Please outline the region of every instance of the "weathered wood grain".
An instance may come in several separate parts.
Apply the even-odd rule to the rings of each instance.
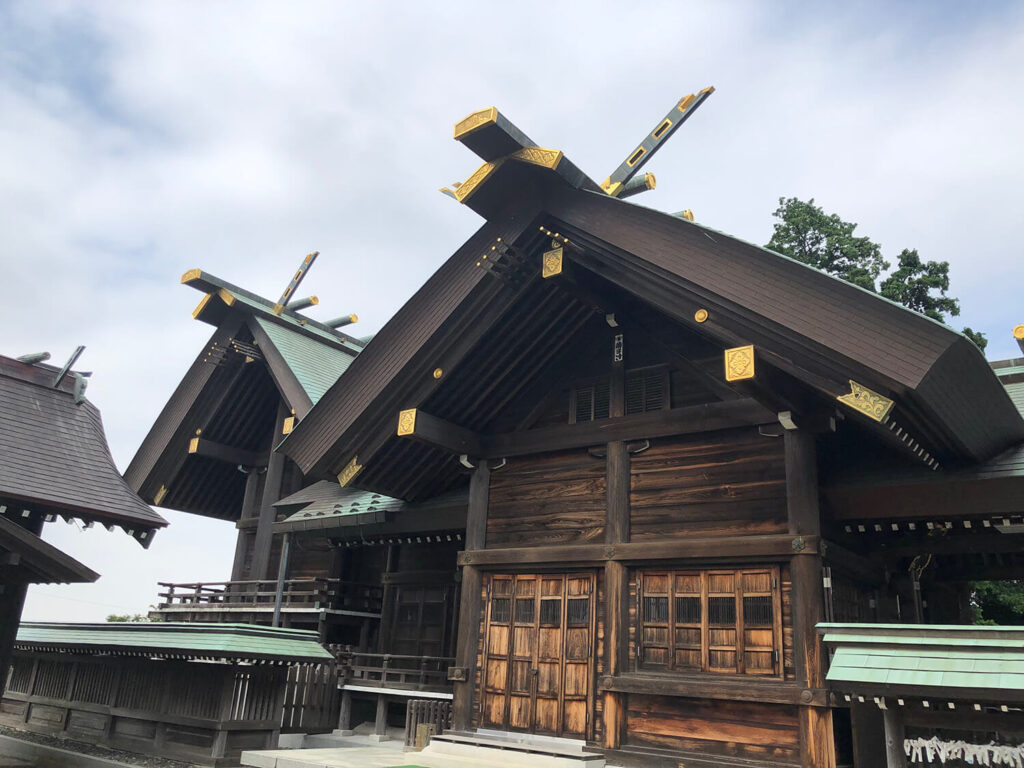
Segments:
[[[606,480],[605,463],[595,459],[584,451],[572,451],[511,460],[508,465],[492,475],[487,524],[487,547],[499,547],[600,542],[604,536],[606,512]]]
[[[632,457],[630,498],[631,520],[631,540],[639,541],[695,535],[780,533],[786,531],[785,466],[781,440],[761,436],[755,428],[725,431],[655,442],[650,449]]]

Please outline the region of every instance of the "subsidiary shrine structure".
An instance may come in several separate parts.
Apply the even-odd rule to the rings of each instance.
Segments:
[[[0,482],[0,695],[4,691],[12,650],[29,583],[89,583],[100,575],[40,538],[44,525],[60,519],[89,528],[98,523],[112,530],[117,526],[147,548],[156,531],[168,524],[130,489],[114,465],[98,409],[84,397],[88,374],[71,370],[84,348],[80,347],[62,369],[45,363],[50,354],[41,353],[16,359],[0,356]]]
[[[603,185],[591,179],[558,151],[539,147],[493,108],[459,122],[454,136],[484,162],[465,182],[445,191],[485,222],[368,343],[301,313],[307,302],[271,302],[196,270],[183,280],[204,294],[195,316],[216,329],[143,444],[125,476],[146,502],[236,522],[239,536],[230,582],[166,586],[157,614],[179,621],[234,620],[316,629],[325,643],[346,645],[339,726],[347,730],[361,701],[375,702],[380,735],[393,703],[430,697],[451,700],[451,728],[435,741],[507,746],[545,735],[571,739],[619,764],[649,766],[906,766],[903,745],[934,739],[1012,745],[1024,743],[1022,700],[1007,681],[986,686],[983,673],[1020,667],[1020,632],[956,631],[971,620],[968,581],[1024,577],[1024,360],[989,365],[972,341],[939,323],[802,264],[694,222],[692,213],[667,214],[624,200],[655,183],[638,168],[710,91],[682,101]],[[856,672],[873,657],[892,677]],[[941,669],[959,666],[978,678],[944,678]],[[906,671],[941,668],[925,682]]]

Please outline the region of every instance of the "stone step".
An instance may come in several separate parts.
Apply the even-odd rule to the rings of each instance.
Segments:
[[[584,742],[573,740],[494,732],[455,732],[449,731],[431,738],[430,744],[420,754],[424,756],[439,755],[450,755],[478,761],[480,765],[514,766],[522,768],[604,768],[606,759],[601,755],[583,752]]]

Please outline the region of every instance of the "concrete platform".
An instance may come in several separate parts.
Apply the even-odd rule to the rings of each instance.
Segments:
[[[349,747],[345,748],[257,751],[242,753],[241,765],[253,768],[470,768],[482,765],[479,760],[440,755],[427,757],[422,753],[403,753],[397,750],[378,747]]]
[[[605,764],[602,756],[583,752],[583,741],[481,731],[472,733],[452,733],[448,739],[434,739],[422,752],[406,751],[400,738],[378,745],[367,744],[365,734],[344,737],[326,735],[306,738],[303,749],[285,749],[246,752],[242,754],[241,765],[253,768],[477,768],[483,766],[499,766],[511,768],[602,768]],[[330,747],[308,748],[325,741],[333,743]]]

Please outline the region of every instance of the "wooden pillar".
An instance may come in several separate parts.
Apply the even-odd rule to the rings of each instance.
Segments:
[[[392,631],[396,609],[397,587],[386,577],[397,570],[400,544],[387,544],[384,574],[382,580],[383,592],[381,604],[381,616],[377,641],[377,653],[387,653],[392,651]]]
[[[604,629],[605,671],[608,676],[614,677],[626,671],[628,652],[628,593],[629,585],[628,570],[622,562],[608,561],[605,566],[606,617]],[[630,459],[625,443],[617,441],[607,444],[606,465],[606,543],[611,546],[630,541]],[[625,728],[626,694],[605,691],[603,712],[604,724],[604,747],[611,749],[619,748]]]
[[[854,699],[850,706],[851,725],[854,768],[871,768],[884,765],[885,759],[885,741],[882,711],[872,703],[861,703]]]
[[[905,732],[902,709],[884,709],[883,714],[885,737],[886,761],[886,768],[907,768],[906,754],[904,748]]]
[[[352,735],[351,723],[352,699],[351,692],[347,690],[342,690],[338,723],[337,730],[339,735],[345,736]]]
[[[12,658],[13,650],[28,585],[24,583],[7,583],[0,585],[0,643],[0,696],[4,692],[7,681],[9,666]]]
[[[453,729],[458,730],[469,730],[472,720],[473,698],[481,608],[482,572],[475,566],[467,565],[463,567],[460,601],[459,624],[456,648],[456,666],[464,671],[465,679],[454,682],[453,707]],[[465,551],[470,552],[484,548],[486,540],[486,527],[489,492],[490,471],[485,461],[481,460],[480,464],[474,471],[470,482],[465,543]]]
[[[261,469],[253,467],[248,470],[240,515],[240,521],[246,521],[257,515],[256,502],[260,483]],[[245,580],[245,557],[252,531],[246,528],[240,528],[237,533],[236,546],[230,579],[234,581]]]
[[[290,533],[285,533],[283,536],[281,553],[280,554],[277,580],[275,592],[275,597],[274,610],[272,622],[272,627],[280,627],[281,615],[288,564],[290,545]],[[320,640],[323,641],[322,632]]]
[[[271,443],[255,540],[250,578],[254,580],[265,580],[269,578],[270,559],[272,540],[272,526],[276,520],[276,508],[272,505],[280,499],[281,486],[285,461],[285,455],[273,450],[281,433],[283,422],[289,413],[283,403],[279,403]]]
[[[0,584],[0,696],[4,691],[7,680],[9,666],[12,658],[14,645],[28,587],[27,583],[8,582]],[[45,517],[38,513],[32,513],[26,516],[12,516],[9,520],[37,537],[41,535]],[[26,718],[31,709],[26,708]]]
[[[379,742],[387,738],[387,724],[388,704],[387,697],[379,694],[377,699],[374,735]]]
[[[800,536],[820,536],[821,529],[815,436],[807,431],[793,429],[785,432],[785,452],[787,505],[789,532],[794,535],[794,556],[791,560],[793,640],[797,683],[808,689],[824,689],[825,665],[821,643],[815,627],[824,618],[823,565],[820,552],[805,550],[797,552]],[[831,708],[801,705],[799,709],[800,753],[803,768],[835,768],[836,760]]]

